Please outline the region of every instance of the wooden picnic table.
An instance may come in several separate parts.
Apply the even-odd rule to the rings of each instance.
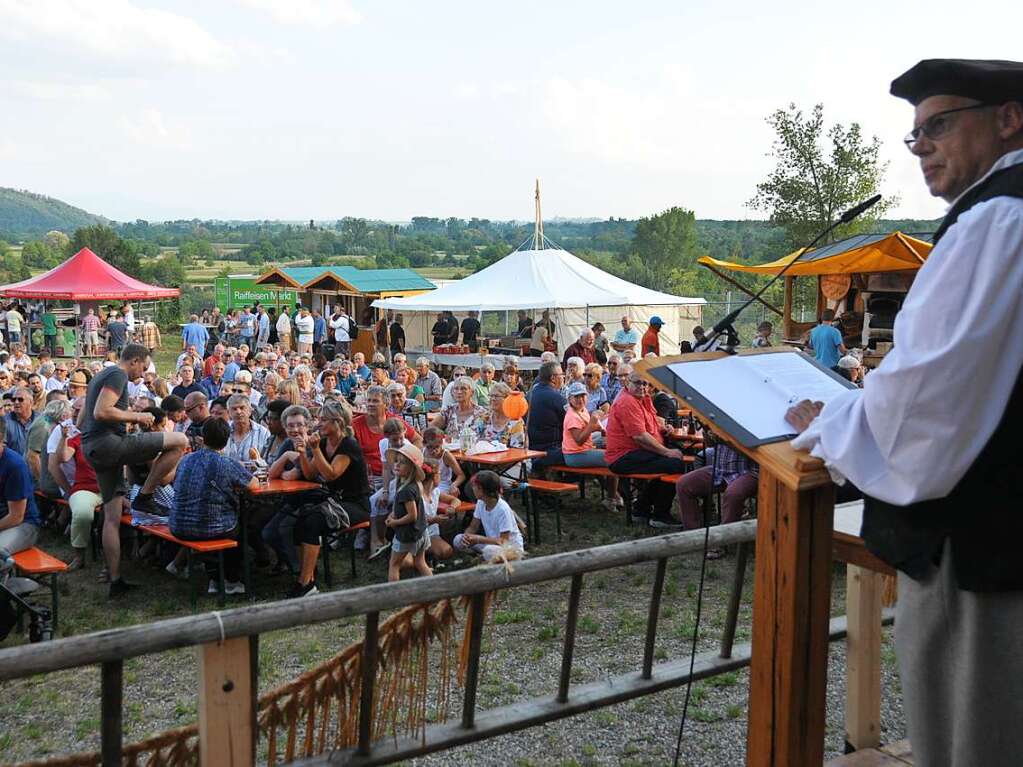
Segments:
[[[520,463],[526,460],[545,456],[547,452],[525,449],[527,448],[510,448],[502,451],[467,455],[459,450],[451,451],[452,456],[461,462],[474,463],[482,465],[500,466]]]

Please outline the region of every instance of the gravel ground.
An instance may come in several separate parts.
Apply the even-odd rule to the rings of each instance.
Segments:
[[[672,762],[684,696],[681,688],[416,760],[414,764],[545,765],[660,765]],[[502,592],[485,629],[478,703],[481,710],[553,694],[556,690],[569,583],[563,580]],[[99,748],[98,669],[80,669],[0,684],[4,706],[0,715],[0,762],[13,762],[53,754]],[[654,573],[653,563],[586,575],[584,579],[572,681],[581,685],[637,670],[641,662],[647,606]],[[108,603],[91,567],[65,577],[60,633],[68,635],[189,614],[187,588],[156,568],[129,562],[128,577],[144,584],[139,593],[116,605]],[[179,650],[125,662],[125,738],[131,741],[196,720],[196,665],[193,650]],[[684,765],[727,765],[744,763],[749,672],[744,670],[697,683],[693,687],[680,761]],[[319,624],[262,636],[260,644],[260,688],[264,691],[288,680],[361,637],[360,620]],[[658,662],[688,658],[699,574],[698,558],[686,557],[669,562],[655,657]],[[569,500],[563,506],[564,540],[554,544],[550,520],[544,526],[547,543],[530,551],[537,556],[654,534],[650,529],[625,527],[623,520],[600,509],[593,501]],[[708,563],[699,652],[716,649],[724,620],[734,558]],[[882,669],[882,742],[906,737],[890,630],[885,630]],[[830,645],[826,754],[839,755],[843,745],[844,642]],[[748,574],[736,642],[749,642],[752,565]],[[844,614],[844,566],[835,565],[833,583],[832,615]],[[382,581],[386,565],[361,563],[356,585]],[[257,593],[267,601],[281,594],[288,583],[258,578]],[[58,556],[70,554],[66,542],[48,531],[40,545]],[[335,559],[335,577],[346,575],[343,560]]]

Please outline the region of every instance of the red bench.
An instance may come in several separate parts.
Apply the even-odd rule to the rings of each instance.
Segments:
[[[121,515],[121,523],[130,526],[138,533],[149,534],[185,548],[188,553],[188,561],[190,588],[190,603],[193,610],[197,608],[197,588],[193,555],[216,554],[218,563],[218,602],[222,605],[226,602],[223,551],[239,547],[239,542],[233,539],[185,540],[175,537],[166,524],[132,526],[132,516],[126,513]],[[250,591],[250,584],[246,582],[246,593]]]
[[[67,564],[37,547],[32,547],[16,553],[13,556],[17,572],[29,577],[48,576],[48,585],[51,601],[51,615],[54,635],[57,635],[58,625],[59,592],[57,582],[57,575],[66,571],[68,567]]]

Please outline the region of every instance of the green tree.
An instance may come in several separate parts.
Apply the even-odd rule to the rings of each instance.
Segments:
[[[756,193],[747,204],[755,209],[769,212],[772,223],[784,227],[791,247],[799,247],[837,218],[842,211],[879,192],[888,165],[880,160],[881,140],[875,136],[868,140],[864,138],[860,125],[854,122],[847,126],[836,124],[826,129],[822,104],[817,104],[808,116],[793,103],[786,109],[778,109],[766,119],[776,134],[770,155],[777,161],[774,170],[756,188]],[[882,201],[857,220],[836,230],[827,241],[834,241],[853,234],[871,229],[884,212],[897,202],[897,198],[891,197]]]
[[[51,230],[44,236],[43,241],[50,249],[59,254],[68,254],[67,249],[70,244],[70,238],[64,232],[57,230]]]
[[[141,279],[148,282],[164,287],[180,287],[186,284],[187,279],[184,266],[179,259],[169,253],[144,264],[141,271]]]
[[[62,259],[60,251],[55,250],[47,245],[44,241],[31,241],[24,245],[22,251],[22,260],[27,267],[37,269],[50,269],[59,264]]]
[[[72,237],[70,249],[73,254],[86,247],[118,269],[134,277],[140,277],[140,261],[134,246],[129,242],[120,238],[114,230],[109,227],[101,225],[95,225],[77,229]]]
[[[665,283],[673,271],[692,268],[699,254],[694,212],[678,207],[673,207],[656,215],[640,219],[636,224],[635,231],[630,248],[630,253],[638,258],[646,273],[636,281],[653,287]]]

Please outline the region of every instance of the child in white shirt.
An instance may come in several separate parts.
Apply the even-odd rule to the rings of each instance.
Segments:
[[[487,563],[498,559],[518,559],[524,551],[523,538],[513,510],[501,496],[501,478],[493,471],[481,471],[472,478],[473,491],[478,499],[472,521],[465,533],[455,536],[454,548],[460,551],[480,554]],[[478,533],[482,528],[483,534]]]

